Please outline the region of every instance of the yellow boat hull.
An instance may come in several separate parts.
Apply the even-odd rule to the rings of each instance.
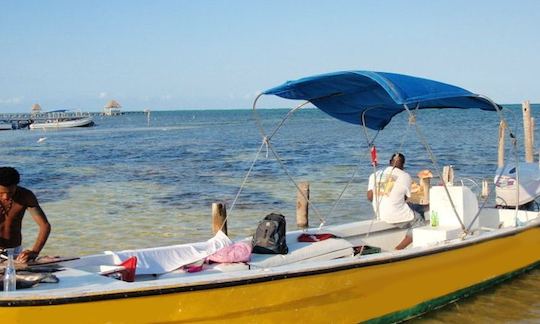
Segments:
[[[348,264],[335,268],[231,282],[209,283],[203,285],[187,287],[168,287],[150,290],[118,292],[112,295],[97,295],[48,301],[38,300],[19,301],[10,305],[5,303],[0,306],[0,318],[3,323],[154,323],[215,322],[219,321],[268,323],[273,322],[340,322],[355,323],[365,321],[392,321],[411,317],[447,303],[535,266],[540,259],[540,227],[532,227],[512,234],[445,250],[366,264]]]

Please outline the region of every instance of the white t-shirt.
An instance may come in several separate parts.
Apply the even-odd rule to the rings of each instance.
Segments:
[[[386,169],[377,171],[375,174],[371,174],[369,178],[368,189],[373,191],[373,199],[372,203],[375,213],[379,212],[380,219],[388,223],[398,223],[410,221],[414,219],[414,213],[405,201],[405,196],[410,198],[412,180],[409,174],[398,168],[388,167]],[[373,188],[377,182],[378,191]]]

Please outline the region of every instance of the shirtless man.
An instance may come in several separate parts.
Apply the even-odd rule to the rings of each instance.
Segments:
[[[11,167],[0,167],[0,249],[11,248],[15,248],[16,261],[24,263],[36,259],[46,242],[51,230],[51,227],[44,212],[40,207],[36,196],[28,189],[18,186],[20,180],[20,176],[17,170]],[[22,227],[22,221],[26,210],[29,211],[33,219],[39,227],[39,233],[32,249],[21,251],[22,235],[21,231]]]

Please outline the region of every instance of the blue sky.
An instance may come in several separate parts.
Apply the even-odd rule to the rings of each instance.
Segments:
[[[409,74],[454,84],[488,96],[500,103],[540,102],[540,1],[413,1],[256,1],[14,1],[0,0],[0,112],[29,112],[32,103],[40,103],[44,110],[67,108],[98,112],[109,99],[116,99],[128,110],[249,108],[256,93],[291,79],[340,70],[372,70]],[[263,104],[283,106],[282,102],[267,100]]]

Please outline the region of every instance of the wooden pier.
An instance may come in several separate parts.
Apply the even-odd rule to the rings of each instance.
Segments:
[[[19,129],[28,128],[31,123],[38,122],[44,122],[48,120],[59,118],[71,118],[93,116],[112,117],[107,115],[102,112],[91,112],[69,111],[56,111],[52,112],[28,113],[0,113],[0,123],[11,124],[13,129]],[[143,111],[128,111],[122,112],[111,116],[113,117],[120,115],[135,114],[141,114],[146,113]]]
[[[13,129],[16,129],[27,128],[34,120],[30,118],[30,114],[0,114],[0,123],[2,123],[11,124]]]

